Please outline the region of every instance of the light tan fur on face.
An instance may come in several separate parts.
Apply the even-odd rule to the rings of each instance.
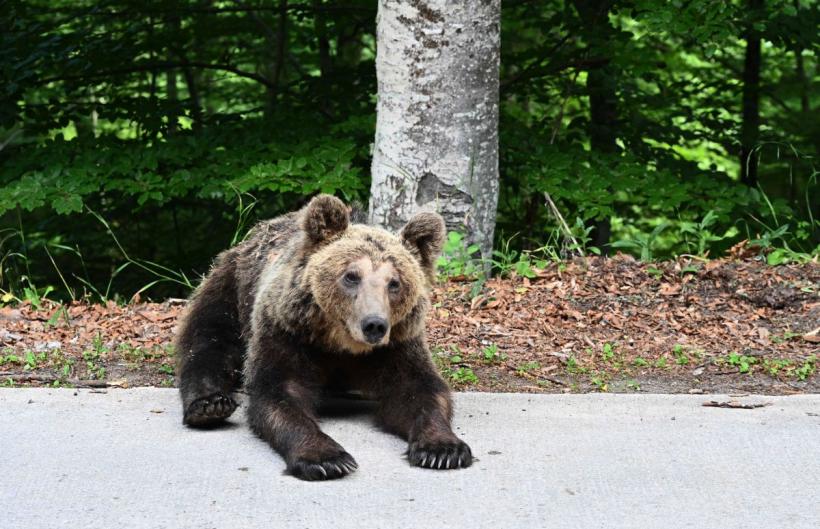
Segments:
[[[390,296],[388,288],[389,282],[397,276],[396,271],[391,262],[374,263],[370,257],[363,257],[350,264],[347,270],[357,273],[361,280],[356,292],[351,313],[346,322],[348,332],[358,342],[367,343],[361,328],[362,319],[369,316],[376,316],[386,319],[392,325],[390,310]],[[379,343],[373,345],[382,345],[388,343],[390,335],[390,329]]]
[[[427,281],[418,261],[404,246],[397,237],[381,229],[358,225],[351,225],[342,236],[311,255],[306,268],[306,282],[326,319],[326,341],[329,346],[353,353],[364,353],[389,342],[392,332],[379,344],[367,344],[361,329],[361,322],[366,316],[377,315],[386,319],[392,328],[406,318],[420,301],[420,297],[426,290]],[[342,278],[348,270],[356,270],[362,280],[354,295],[344,287]],[[399,279],[400,287],[399,292],[391,293],[388,288],[390,279]]]

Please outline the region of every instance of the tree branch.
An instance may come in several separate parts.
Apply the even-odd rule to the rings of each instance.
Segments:
[[[55,82],[104,77],[162,69],[175,68],[192,68],[205,69],[229,72],[241,77],[253,80],[268,88],[274,88],[275,84],[263,76],[255,73],[245,71],[231,65],[225,64],[214,64],[199,62],[182,62],[162,61],[152,63],[92,72],[86,74],[55,76],[39,80],[34,84],[39,86]]]

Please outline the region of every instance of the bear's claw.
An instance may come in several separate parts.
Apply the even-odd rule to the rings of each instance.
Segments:
[[[350,454],[342,450],[339,454],[317,461],[313,461],[303,458],[297,458],[293,463],[288,466],[288,470],[293,476],[306,481],[328,480],[341,478],[353,472],[358,468],[358,464]]]
[[[194,400],[185,411],[183,421],[184,424],[194,427],[210,427],[221,423],[231,415],[239,405],[231,397],[223,393],[219,392],[211,395]]]
[[[411,465],[438,470],[465,468],[470,466],[473,460],[470,448],[467,444],[459,440],[452,441],[429,443],[415,442],[411,443],[407,452],[407,458]]]

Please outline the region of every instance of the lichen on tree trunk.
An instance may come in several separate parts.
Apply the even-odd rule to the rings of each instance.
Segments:
[[[455,1],[451,0],[379,0],[377,20],[377,55],[378,99],[369,218],[372,223],[393,229],[399,228],[416,211],[437,211],[443,215],[449,229],[466,232],[468,239],[480,245],[484,257],[490,257],[498,196],[498,96],[500,0]]]

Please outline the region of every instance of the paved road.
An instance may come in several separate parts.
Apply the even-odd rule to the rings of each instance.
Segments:
[[[204,432],[184,429],[175,391],[155,389],[110,390],[105,395],[84,390],[0,390],[0,527],[7,529],[40,528],[415,528],[715,528],[816,529],[820,527],[820,396],[744,397],[743,402],[772,402],[771,406],[752,410],[707,408],[700,405],[712,396],[626,395],[534,395],[458,394],[456,426],[479,459],[470,469],[442,472],[411,468],[402,457],[403,442],[373,429],[367,414],[351,413],[326,419],[324,428],[356,457],[361,468],[353,475],[336,482],[306,483],[282,474],[284,463],[248,431],[239,412],[234,427]]]

